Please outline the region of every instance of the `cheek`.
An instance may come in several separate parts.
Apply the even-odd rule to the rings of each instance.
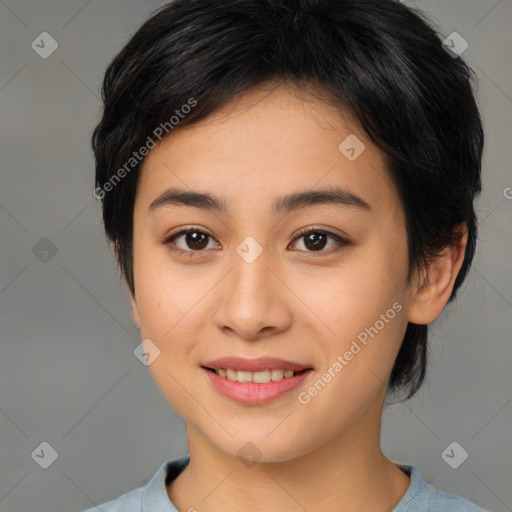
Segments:
[[[343,340],[356,335],[365,328],[371,326],[397,302],[402,303],[405,289],[403,285],[407,269],[394,263],[392,258],[376,258],[374,254],[380,254],[377,250],[356,251],[337,267],[328,269],[322,268],[316,269],[314,273],[287,276],[289,282],[293,282],[293,290],[305,305],[298,304],[299,308],[307,307],[306,316],[301,316],[302,319],[309,318],[314,322],[320,321],[336,339]]]
[[[137,300],[142,329],[142,336],[151,340],[160,349],[160,355],[149,367],[155,380],[172,403],[186,401],[186,395],[182,396],[188,377],[184,369],[188,367],[197,359],[195,352],[200,337],[199,331],[201,323],[207,314],[200,299],[205,293],[205,286],[200,283],[194,284],[194,280],[177,271],[171,270],[163,271],[161,266],[152,265],[145,268],[140,275]]]
[[[303,281],[297,295],[303,296],[308,288],[314,291],[307,296],[307,303],[318,316],[309,315],[315,325],[310,326],[314,334],[322,330],[325,334],[321,337],[324,355],[322,361],[325,371],[329,369],[338,375],[345,375],[343,379],[332,379],[337,381],[333,388],[338,387],[359,393],[361,386],[369,385],[368,379],[373,380],[377,387],[385,384],[392,367],[406,328],[407,296],[405,282],[407,271],[406,250],[396,250],[394,254],[384,246],[371,250],[367,249],[333,272],[314,281],[310,280]],[[340,356],[342,360],[337,372],[332,367]],[[328,329],[320,326],[319,319]],[[376,253],[382,256],[376,258]]]
[[[141,321],[147,331],[147,336],[151,335],[158,339],[162,339],[172,334],[172,328],[186,313],[193,305],[195,296],[190,282],[182,273],[171,267],[168,257],[166,258],[165,251],[157,250],[148,246],[145,250],[140,250],[135,257],[134,268],[137,303]]]

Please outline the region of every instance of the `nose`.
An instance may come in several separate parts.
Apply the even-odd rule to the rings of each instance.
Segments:
[[[237,335],[242,338],[255,341],[265,337],[283,332],[291,326],[292,314],[289,305],[290,294],[278,269],[272,268],[264,250],[263,253],[253,261],[244,258],[237,253],[232,257],[232,269],[223,280],[223,284],[216,288],[217,292],[216,302],[213,319],[218,328],[230,335]]]

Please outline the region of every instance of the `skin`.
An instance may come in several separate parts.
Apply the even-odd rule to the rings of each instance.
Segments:
[[[429,272],[416,272],[409,283],[405,217],[382,154],[349,116],[288,84],[250,90],[201,123],[177,129],[148,154],[142,165],[134,211],[134,264],[135,294],[131,296],[132,316],[141,327],[142,339],[150,339],[162,352],[149,368],[160,389],[186,422],[191,461],[188,467],[166,488],[170,499],[180,510],[223,511],[390,511],[402,499],[411,479],[380,451],[380,425],[386,385],[408,321],[426,325],[437,318],[446,303],[463,260],[466,234],[457,246],[450,247],[430,265]],[[242,405],[216,392],[200,365],[207,361],[228,355],[250,358],[273,356],[302,363],[315,368],[299,388],[266,405]],[[274,215],[269,208],[274,197],[331,186],[342,187],[364,199],[372,209],[335,205],[310,205],[286,214]],[[298,393],[308,389],[349,347],[358,334],[374,324],[396,302],[403,308],[307,405],[298,402]],[[192,206],[167,205],[148,213],[150,203],[170,187],[209,193],[224,198],[230,214],[202,210]],[[186,235],[174,240],[174,246],[189,252],[179,255],[161,242],[166,236],[191,226],[211,236],[201,253]],[[322,229],[350,240],[346,246],[331,238],[316,252],[296,231],[308,227]],[[355,161],[349,161],[337,147],[350,134],[356,134],[367,148]],[[247,263],[235,250],[248,235],[254,238],[264,251],[253,263]],[[248,468],[236,456],[249,441],[262,453],[258,463]]]

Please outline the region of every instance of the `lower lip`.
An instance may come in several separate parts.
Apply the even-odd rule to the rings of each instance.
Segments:
[[[273,381],[266,383],[241,382],[233,381],[227,378],[219,376],[214,372],[204,369],[210,380],[218,391],[224,395],[242,404],[251,405],[266,404],[282,396],[296,388],[308,377],[312,370],[308,370],[290,377],[286,377],[278,381]]]

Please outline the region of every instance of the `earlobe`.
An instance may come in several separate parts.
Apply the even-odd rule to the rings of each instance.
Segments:
[[[421,277],[415,289],[410,305],[408,315],[408,321],[415,324],[424,325],[431,323],[439,316],[449,299],[452,292],[455,280],[460,270],[464,259],[467,240],[467,229],[465,225],[461,225],[460,228],[461,237],[449,246],[444,249],[441,255],[436,258],[430,263],[428,268],[421,273]]]

